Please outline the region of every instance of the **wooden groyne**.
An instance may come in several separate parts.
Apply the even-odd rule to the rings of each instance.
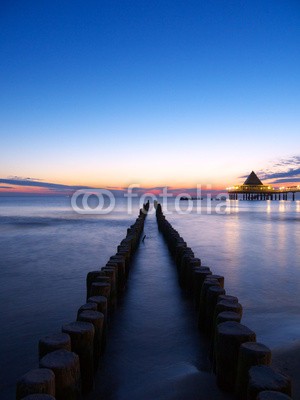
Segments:
[[[244,310],[237,297],[227,293],[224,276],[214,274],[211,268],[202,264],[201,259],[196,257],[193,251],[165,217],[160,204],[156,204],[156,216],[159,229],[163,236],[147,250],[150,259],[157,243],[161,246],[164,237],[176,266],[179,285],[190,299],[190,304],[195,313],[195,327],[203,337],[198,342],[208,343],[207,352],[210,358],[211,374],[206,372],[210,388],[218,389],[211,380],[216,376],[216,383],[220,389],[235,394],[237,399],[246,400],[278,400],[291,399],[291,379],[275,369],[271,364],[271,351],[266,345],[256,342],[256,333],[241,323]],[[97,396],[97,384],[95,389],[94,377],[99,363],[109,367],[114,364],[108,352],[115,341],[110,317],[118,305],[119,298],[124,291],[132,262],[132,257],[136,250],[143,234],[144,223],[149,207],[148,203],[143,206],[134,224],[130,226],[125,237],[118,246],[116,252],[102,268],[88,273],[86,279],[86,298],[78,309],[76,321],[62,325],[61,331],[40,339],[39,344],[39,368],[30,371],[17,381],[17,400],[77,400],[90,391],[93,398]],[[152,265],[147,263],[147,258],[143,254],[141,263],[148,268]],[[197,349],[198,343],[197,331],[191,331]],[[132,382],[132,375],[129,374],[128,385],[125,389],[126,396]],[[216,398],[208,395],[199,393],[199,398]],[[104,359],[106,343],[111,339],[110,345]],[[141,290],[132,303],[142,298]],[[160,237],[153,220],[152,227]],[[165,288],[165,282],[160,288],[159,295]],[[142,345],[146,346],[147,337]],[[108,387],[112,383],[108,378]],[[118,365],[119,359],[113,361]],[[96,398],[107,398],[101,395]],[[168,255],[166,249],[161,249]],[[193,313],[188,314],[193,318]]]
[[[192,250],[178,232],[167,220],[164,215],[160,204],[156,204],[156,214],[158,227],[165,239],[176,264],[179,284],[189,297],[194,308],[197,321],[197,327],[202,335],[206,335],[210,340],[210,346],[209,350],[212,370],[215,374],[217,384],[222,390],[235,393],[237,399],[246,400],[262,400],[291,399],[291,379],[271,366],[271,350],[263,344],[256,341],[256,333],[241,323],[243,309],[236,296],[226,294],[223,276],[213,274],[210,267],[202,265],[201,259],[197,258]]]
[[[92,390],[94,386],[94,375],[97,369],[101,356],[105,350],[106,342],[109,338],[108,328],[110,315],[117,306],[118,298],[125,289],[127,278],[130,270],[131,260],[139,244],[143,230],[146,216],[149,209],[149,202],[147,202],[140,211],[135,223],[128,228],[126,236],[117,248],[117,252],[108,261],[105,266],[100,269],[87,273],[86,284],[87,293],[85,303],[78,308],[77,315],[77,320],[62,326],[61,331],[50,335],[39,340],[39,368],[31,370],[19,379],[16,386],[16,400],[81,400],[82,395]]]

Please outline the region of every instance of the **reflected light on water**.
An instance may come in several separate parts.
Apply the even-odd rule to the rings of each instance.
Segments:
[[[230,212],[238,213],[239,211],[239,200],[231,200],[230,203]]]
[[[281,200],[283,201],[280,201],[279,206],[279,212],[285,212],[286,210],[286,205],[285,201]]]
[[[195,252],[196,256],[202,259],[204,265],[209,265],[213,272],[225,276],[227,293],[238,297],[245,310],[243,318],[256,333],[259,340],[273,347],[292,341],[296,332],[300,332],[300,321],[295,318],[295,313],[299,314],[300,295],[293,289],[300,281],[300,250],[298,243],[300,232],[300,227],[296,215],[300,210],[300,202],[282,201],[255,202],[243,201],[230,201],[230,208],[231,214],[219,215],[183,216],[173,215],[168,218]],[[286,295],[291,291],[298,294],[292,298]],[[259,319],[261,315],[264,323]]]

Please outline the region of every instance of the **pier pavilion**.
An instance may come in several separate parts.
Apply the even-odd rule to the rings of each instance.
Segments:
[[[291,193],[291,198],[294,202],[296,192],[300,192],[300,185],[294,186],[275,188],[269,185],[264,185],[261,181],[257,176],[253,170],[251,173],[242,185],[238,185],[231,187],[227,188],[230,200],[238,200],[240,195],[243,200],[288,200],[288,194]]]

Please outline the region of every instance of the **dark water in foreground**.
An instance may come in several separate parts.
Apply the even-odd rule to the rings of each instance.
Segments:
[[[79,216],[71,210],[68,198],[0,198],[0,264],[1,272],[0,297],[2,308],[0,319],[1,326],[0,341],[0,398],[4,400],[14,398],[15,380],[37,364],[37,343],[39,338],[49,333],[59,331],[62,324],[75,319],[77,309],[85,300],[85,278],[87,271],[103,265],[125,235],[127,228],[136,217],[139,204],[135,204],[132,215],[127,215],[125,202],[120,201],[112,213],[105,216]],[[300,202],[283,202],[231,202],[231,213],[226,215],[208,214],[204,205],[199,215],[195,210],[190,214],[184,215],[172,214],[167,216],[199,257],[217,273],[224,274],[227,292],[238,296],[244,307],[243,322],[256,331],[259,340],[273,348],[291,343],[300,337],[300,251],[298,246],[300,235]],[[175,282],[170,287],[170,266],[161,249],[154,246],[155,220],[150,214],[147,222],[145,248],[141,247],[141,252],[151,249],[151,265],[145,270],[138,260],[130,279],[128,292],[114,322],[114,327],[126,319],[128,335],[134,331],[141,341],[132,343],[133,365],[139,370],[133,390],[139,391],[141,387],[147,388],[158,376],[173,379],[178,376],[177,382],[189,378],[204,366],[199,365],[198,348],[190,328],[190,316],[185,313],[184,303],[178,305],[179,292]],[[147,312],[142,312],[139,320],[130,322],[130,312],[141,307],[141,301]],[[115,361],[129,355],[122,352],[122,341],[120,337],[120,346],[114,350]],[[124,377],[118,398],[123,399],[127,389]],[[162,330],[161,319],[156,320],[154,310],[158,310],[164,317],[164,325]],[[155,366],[160,358],[164,361],[158,371]],[[175,206],[170,203],[169,210],[173,210]],[[116,371],[119,380],[122,371]],[[184,326],[180,324],[186,318]]]

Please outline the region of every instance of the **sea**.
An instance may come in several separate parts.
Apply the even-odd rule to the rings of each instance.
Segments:
[[[60,330],[61,325],[75,320],[78,307],[85,303],[85,280],[87,272],[104,266],[110,256],[116,252],[116,247],[126,234],[126,230],[136,219],[141,203],[137,197],[128,207],[128,199],[118,197],[112,212],[105,214],[80,214],[71,207],[71,198],[67,196],[1,196],[0,201],[0,302],[1,306],[0,321],[0,399],[5,400],[14,399],[16,379],[38,365],[38,339]],[[214,273],[225,276],[226,293],[238,297],[244,311],[242,322],[256,332],[258,340],[274,350],[300,340],[300,201],[241,201],[191,200],[178,202],[171,198],[163,206],[167,218],[201,260],[203,265],[208,265]],[[152,245],[147,257],[151,254],[152,275],[148,275],[153,285],[144,284],[141,291],[131,292],[130,302],[138,304],[143,301],[167,314],[169,301],[162,302],[159,295],[151,295],[156,280],[160,279],[160,294],[166,289],[169,294],[168,278],[162,280],[160,273],[164,267],[161,254],[155,241],[158,234],[154,214],[150,212],[145,227],[146,239],[142,246]],[[184,350],[177,345],[172,348],[172,335],[169,336],[171,350],[184,358]],[[174,319],[164,319],[164,329],[174,329]],[[163,339],[156,337],[156,346],[164,346]],[[147,317],[141,313],[140,322],[147,321]],[[143,279],[147,282],[147,276],[143,270]],[[181,327],[181,335],[188,328]],[[193,353],[190,348],[186,357]],[[151,321],[155,332],[155,321]],[[165,246],[161,240],[158,246]],[[139,274],[134,269],[132,275]],[[170,275],[176,272],[170,269]]]

